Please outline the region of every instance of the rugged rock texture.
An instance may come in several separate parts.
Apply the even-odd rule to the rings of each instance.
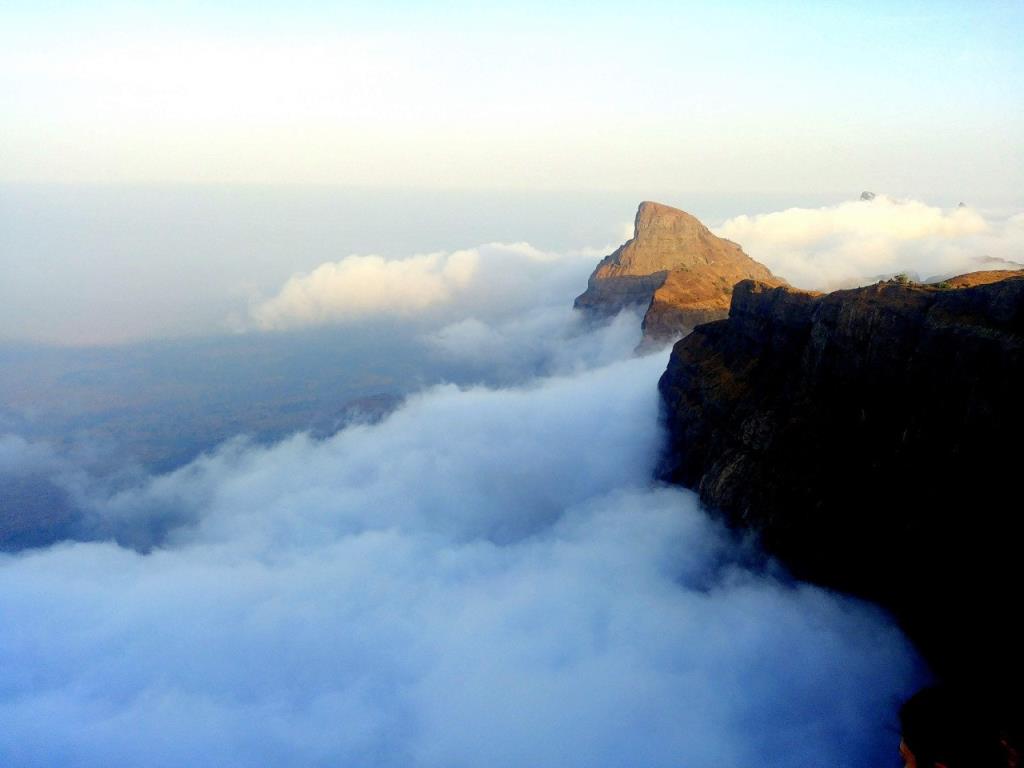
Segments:
[[[735,287],[729,319],[702,326],[676,344],[660,386],[670,438],[663,476],[699,491],[703,503],[735,527],[752,532],[799,577],[876,600],[893,611],[942,677],[987,682],[990,691],[1020,691],[1024,658],[1019,631],[1011,626],[1022,605],[1022,504],[1020,481],[1024,414],[1024,271],[974,274],[950,279],[947,287],[891,282],[823,295],[745,281]]]
[[[737,244],[715,236],[698,220],[686,212],[653,202],[642,202],[636,214],[633,238],[601,261],[590,278],[587,290],[575,300],[575,306],[595,317],[608,317],[629,306],[648,307],[643,324],[645,344],[654,344],[680,337],[699,324],[727,317],[733,284],[744,279],[756,279],[776,285],[786,284],[762,265],[747,256]]]
[[[689,333],[698,325],[722,319],[728,316],[733,286],[747,276],[733,269],[705,270],[678,269],[669,272],[664,283],[654,292],[642,321],[643,347],[653,347],[677,340]],[[784,281],[776,279],[766,268],[762,268],[766,276],[761,279],[772,285],[784,285]]]

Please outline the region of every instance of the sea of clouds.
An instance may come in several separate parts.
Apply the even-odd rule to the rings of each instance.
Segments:
[[[71,474],[64,486],[84,515],[78,540],[0,557],[0,763],[23,766],[780,766],[885,764],[893,750],[892,713],[920,678],[913,652],[888,618],[867,605],[748,566],[748,552],[705,516],[692,493],[650,482],[661,441],[656,384],[664,354],[595,365],[503,389],[440,387],[421,393],[379,424],[355,425],[321,442],[301,434],[268,448],[236,440],[172,473],[111,492]],[[6,441],[7,468],[58,462],[36,445]]]
[[[354,424],[324,440],[301,434],[269,446],[236,439],[168,474],[96,478],[54,448],[10,435],[0,439],[0,473],[46,483],[70,512],[63,542],[0,556],[0,764],[23,766],[727,766],[894,765],[894,710],[925,679],[921,664],[891,619],[870,605],[791,580],[707,516],[692,493],[652,481],[663,439],[656,385],[668,352],[637,358],[638,316],[626,314],[596,329],[568,309],[595,261],[594,254],[552,255],[523,244],[492,244],[461,251],[389,262],[357,257],[293,278],[277,295],[253,307],[244,324],[251,331],[410,313],[410,330],[439,358],[503,371],[490,386],[437,386],[414,395],[379,423]],[[836,226],[829,237],[807,236],[800,263],[809,275],[841,251],[843,237]],[[859,275],[900,260],[865,259],[850,268]],[[392,290],[371,289],[381,269],[393,277]],[[843,218],[836,210],[778,215]],[[758,258],[757,240],[730,232]],[[799,284],[796,275],[765,259],[775,270]],[[967,213],[942,213],[957,227]],[[769,225],[749,219],[748,234]],[[914,252],[945,252],[933,244]]]

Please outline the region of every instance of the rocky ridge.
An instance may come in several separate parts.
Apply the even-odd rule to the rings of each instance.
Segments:
[[[697,490],[704,505],[737,529],[751,532],[798,577],[866,597],[892,610],[937,672],[945,679],[983,681],[992,692],[1018,691],[1024,680],[1024,655],[1011,619],[1020,610],[1020,558],[1024,515],[1018,483],[1024,413],[1024,271],[964,274],[938,287],[894,281],[824,295],[744,280],[735,287],[728,319],[704,325],[676,344],[659,384],[669,436],[662,477]]]
[[[767,268],[750,258],[739,245],[716,236],[696,218],[686,212],[658,203],[647,201],[640,203],[635,219],[633,237],[600,262],[590,277],[587,290],[575,299],[575,307],[596,318],[607,317],[633,305],[646,309],[643,325],[644,345],[654,345],[679,338],[700,324],[727,317],[733,285],[742,279],[757,279],[772,285],[784,285],[785,281],[775,277]]]

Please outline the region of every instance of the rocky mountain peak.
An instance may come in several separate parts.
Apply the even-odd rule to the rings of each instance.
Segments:
[[[639,241],[646,245],[651,245],[653,240],[658,238],[691,239],[703,235],[711,235],[710,231],[694,216],[684,211],[654,201],[644,201],[639,204],[634,223],[634,241]]]
[[[630,306],[647,307],[643,325],[645,344],[655,344],[681,337],[698,324],[723,318],[727,315],[734,283],[744,279],[756,279],[772,284],[785,284],[766,268],[746,255],[739,245],[715,235],[692,214],[654,201],[644,201],[639,206],[635,217],[633,237],[601,261],[589,279],[587,291],[576,299],[575,307],[595,317],[608,317]]]
[[[643,276],[682,267],[713,263],[717,255],[740,252],[739,246],[716,236],[695,217],[686,212],[660,203],[645,201],[639,205],[635,219],[633,237],[600,263],[596,274],[605,277],[628,275]]]

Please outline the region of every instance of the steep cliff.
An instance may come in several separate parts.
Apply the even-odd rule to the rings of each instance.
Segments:
[[[645,344],[666,342],[683,336],[699,324],[727,317],[733,285],[742,279],[756,279],[776,285],[786,284],[762,265],[747,256],[736,243],[717,237],[693,216],[683,211],[654,202],[641,202],[636,215],[633,237],[599,263],[589,280],[587,290],[575,300],[575,307],[595,317],[608,317],[629,306],[647,308],[643,324]]]
[[[987,680],[992,689],[1021,685],[1024,659],[1017,630],[1009,625],[1022,603],[1021,550],[1024,511],[1018,478],[1024,420],[1024,271],[963,275],[940,287],[890,282],[824,295],[744,281],[736,286],[728,319],[702,326],[676,344],[660,385],[670,439],[662,470],[665,478],[698,490],[703,503],[737,528],[756,532],[769,552],[778,556],[797,576],[873,599],[892,610],[943,677]]]

